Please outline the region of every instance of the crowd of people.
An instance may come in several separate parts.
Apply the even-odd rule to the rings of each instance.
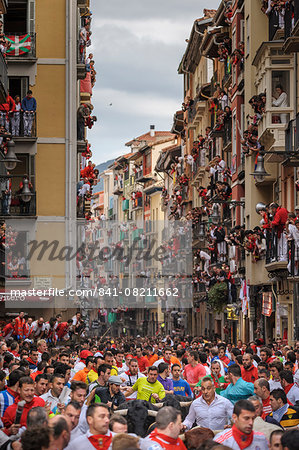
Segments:
[[[261,339],[250,342],[224,343],[220,340],[178,335],[130,338],[126,337],[106,337],[88,338],[84,332],[84,321],[79,313],[64,323],[60,314],[46,322],[41,318],[34,320],[21,311],[18,316],[2,327],[0,339],[0,407],[1,418],[0,441],[1,448],[22,450],[103,449],[121,450],[130,449],[225,449],[294,450],[298,448],[299,428],[299,341],[292,347],[278,339],[267,346]]]

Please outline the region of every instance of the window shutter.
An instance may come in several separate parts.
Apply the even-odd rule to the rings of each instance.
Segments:
[[[28,0],[27,19],[27,29],[28,33],[35,33],[35,0]]]
[[[23,77],[20,79],[21,83],[21,99],[23,99],[26,95],[29,88],[29,82],[28,77]]]

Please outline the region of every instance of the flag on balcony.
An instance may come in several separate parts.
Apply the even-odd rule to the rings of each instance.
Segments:
[[[270,292],[265,292],[263,293],[262,302],[262,314],[267,317],[270,317],[273,311],[273,300],[272,293]]]
[[[30,52],[32,43],[30,34],[25,34],[27,35],[13,35],[5,36],[7,41],[11,44],[11,45],[10,49],[9,47],[6,52],[8,56],[19,56],[24,54]]]

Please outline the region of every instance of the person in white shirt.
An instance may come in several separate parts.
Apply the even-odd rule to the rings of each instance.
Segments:
[[[44,320],[41,316],[40,318],[32,323],[32,334],[35,339],[37,338],[41,338],[43,335],[45,331],[45,327]]]
[[[51,410],[58,406],[59,409],[62,409],[65,405],[61,403],[60,402],[59,398],[62,392],[64,387],[65,379],[61,374],[55,374],[51,377],[50,384],[50,388],[48,392],[40,396],[44,401],[49,403]]]
[[[80,436],[72,441],[65,450],[94,450],[101,440],[103,448],[110,448],[112,441],[112,439],[115,434],[109,430],[109,423],[110,417],[109,408],[106,404],[100,403],[102,404],[93,404],[88,407],[86,413],[86,418],[89,428],[88,432],[85,434]]]
[[[201,260],[204,261],[204,271],[208,273],[209,273],[209,269],[211,258],[211,256],[207,253],[205,251],[201,250],[199,255]]]
[[[275,389],[282,389],[279,372],[280,373],[283,369],[283,365],[281,361],[279,360],[275,360],[269,363],[269,369],[272,377],[269,381],[270,388],[270,392]]]
[[[294,383],[294,378],[292,372],[288,370],[285,370],[281,371],[279,375],[280,375],[281,385],[286,394],[288,400],[291,404],[295,405],[296,401],[299,401],[299,389]]]
[[[198,426],[209,428],[213,430],[222,430],[226,425],[230,424],[234,406],[230,401],[216,394],[216,389],[212,379],[209,377],[203,377],[201,384],[201,388],[202,396],[193,401],[190,407],[189,412],[183,423],[185,429],[190,429],[195,421]]]
[[[276,97],[273,97],[272,102],[272,106],[277,107],[283,109],[283,108],[287,108],[289,106],[287,93],[283,91],[283,86],[279,83],[275,88],[276,93]],[[280,122],[283,123],[287,123],[287,114],[283,113],[281,114],[280,115]]]
[[[81,435],[81,432],[78,426],[81,411],[81,407],[79,403],[75,401],[72,401],[66,405],[64,410],[62,414],[65,416],[71,425],[71,431],[70,442],[72,441]]]
[[[144,377],[146,376],[139,372],[138,362],[137,359],[131,359],[129,362],[129,370],[124,373],[121,374],[120,377],[123,382],[122,386],[127,386],[131,387],[134,385],[138,378]],[[137,391],[131,394],[131,395],[126,398],[129,400],[136,399],[137,397]]]

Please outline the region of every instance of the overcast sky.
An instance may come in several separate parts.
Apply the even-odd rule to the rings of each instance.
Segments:
[[[92,46],[89,50],[94,53],[97,75],[97,82],[93,91],[92,102],[95,108],[94,113],[99,119],[88,136],[92,145],[93,161],[98,164],[127,152],[126,142],[148,131],[151,124],[155,125],[157,130],[170,130],[174,112],[181,107],[183,91],[183,78],[176,72],[187,44],[184,40],[189,37],[194,20],[202,16],[204,8],[217,8],[221,0],[126,0],[91,0],[91,9],[93,13],[92,32]]]

